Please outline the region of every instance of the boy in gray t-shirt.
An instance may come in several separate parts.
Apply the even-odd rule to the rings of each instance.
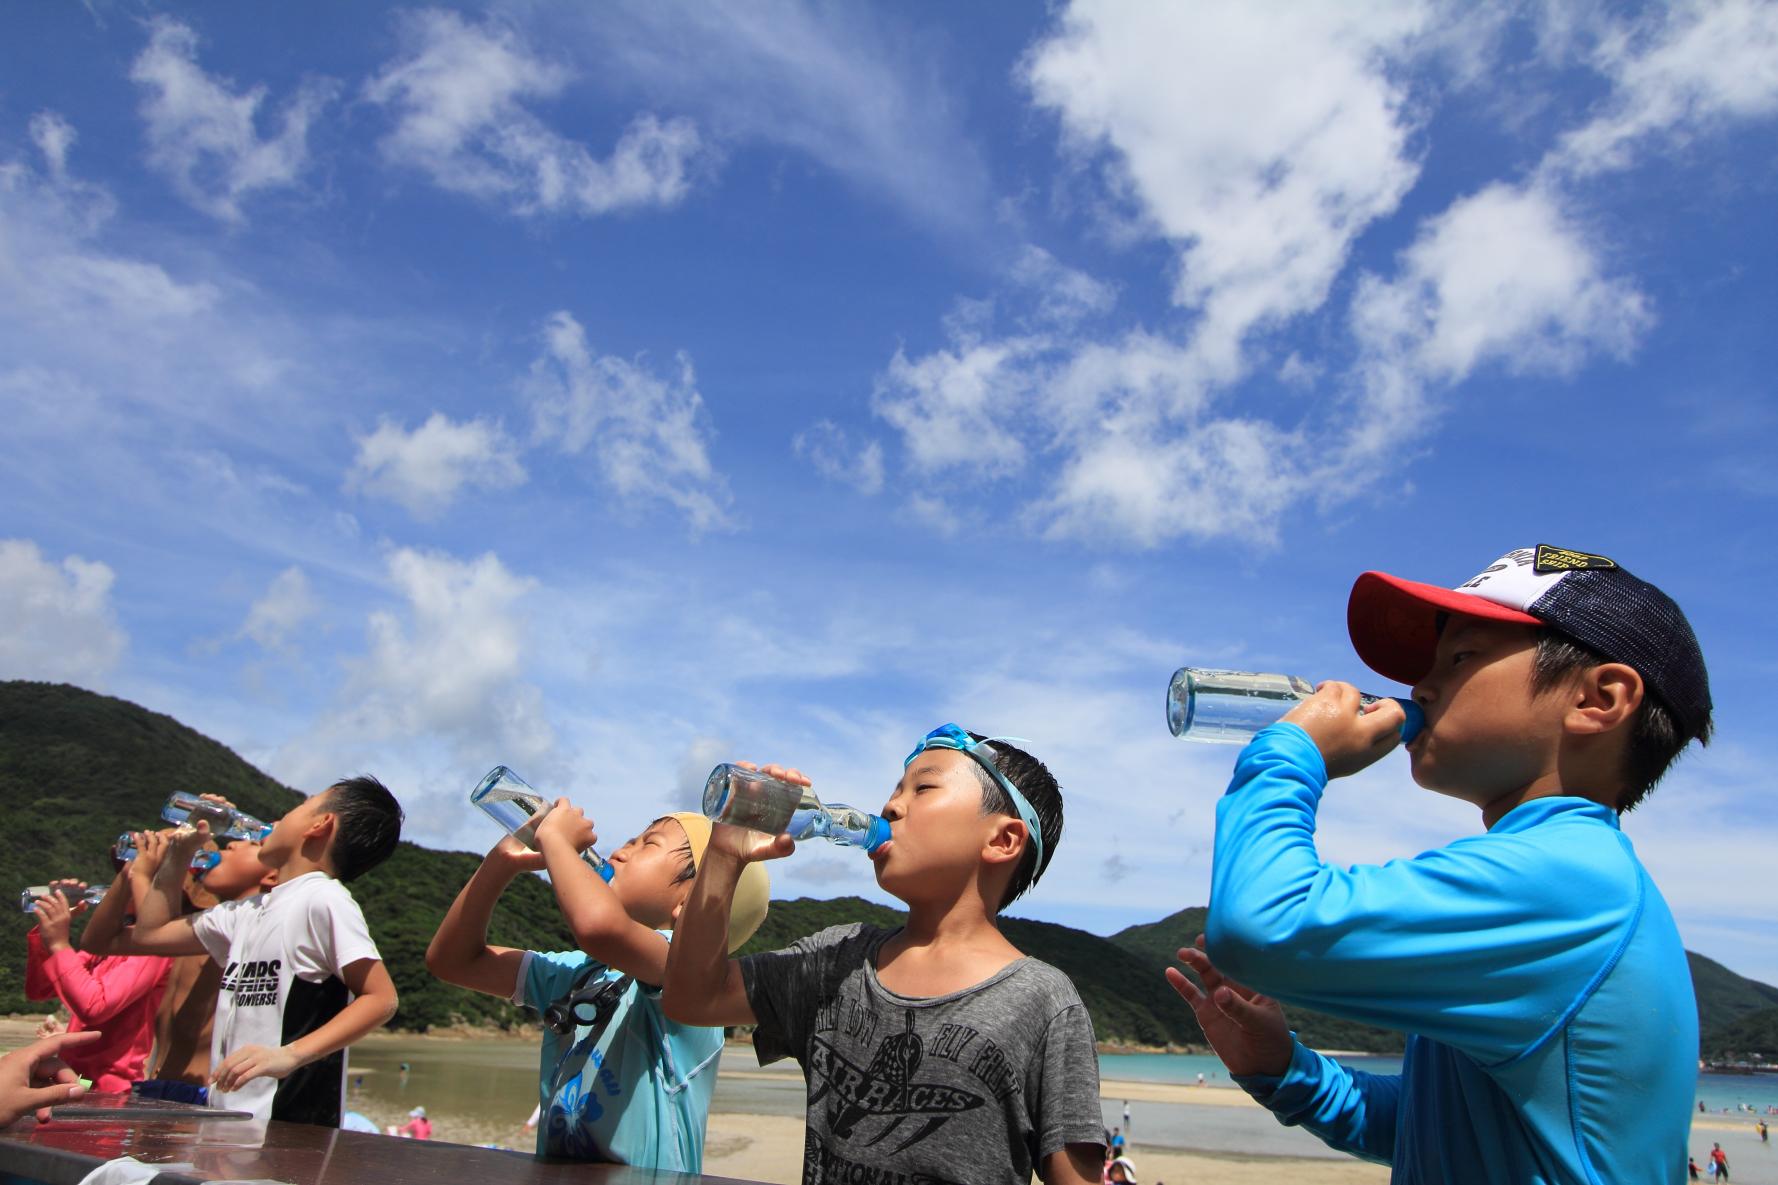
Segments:
[[[804,1067],[808,1093],[803,1181],[1027,1183],[1035,1171],[1048,1185],[1088,1185],[1101,1178],[1103,1131],[1091,1021],[1071,982],[1058,970],[1021,954],[998,930],[997,915],[1046,869],[1062,830],[1061,790],[1042,763],[1015,747],[946,724],[920,741],[884,811],[892,839],[871,854],[880,886],[909,904],[908,924],[894,931],[865,925],[836,926],[772,953],[729,960],[723,940],[732,888],[746,863],[787,855],[794,841],[717,824],[670,953],[661,1006],[682,1024],[756,1024],[755,1045],[761,1064],[791,1055]],[[808,785],[799,771],[768,765],[768,775]]]

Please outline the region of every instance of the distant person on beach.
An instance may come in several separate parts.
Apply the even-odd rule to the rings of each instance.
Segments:
[[[278,874],[276,888],[256,896],[225,902],[194,915],[180,916],[180,891],[191,855],[208,837],[207,825],[171,838],[150,892],[141,903],[132,941],[136,947],[170,955],[206,952],[223,968],[212,1040],[209,1103],[249,1111],[257,1118],[339,1127],[345,1107],[347,1047],[388,1021],[398,1006],[397,992],[347,884],[380,864],[396,849],[404,816],[392,793],[372,776],[346,779],[310,797],[280,818],[260,845],[257,859]]]
[[[172,958],[165,991],[154,1021],[154,1061],[145,1080],[134,1085],[137,1096],[198,1104],[206,1103],[214,1018],[223,969],[205,953]],[[138,953],[124,903],[145,898],[166,852],[172,831],[168,830],[136,833],[137,859],[125,863],[111,890],[95,909],[82,934],[81,950],[94,955]],[[218,864],[203,873],[187,871],[182,889],[182,908],[187,915],[226,900],[238,900],[271,888],[277,873],[260,862],[257,840],[219,840]],[[218,796],[203,795],[233,810],[233,804]]]
[[[1761,1142],[1765,1143],[1769,1142],[1768,1126],[1764,1120],[1760,1120],[1757,1124],[1757,1129]]]
[[[1053,858],[1063,830],[1061,788],[1040,761],[1012,745],[945,724],[915,746],[882,813],[893,838],[870,853],[879,886],[910,907],[905,925],[889,928],[857,923],[829,928],[775,952],[730,959],[722,943],[737,882],[755,862],[789,855],[795,841],[719,824],[673,943],[663,1001],[668,1015],[691,1024],[754,1025],[753,1042],[762,1065],[790,1055],[804,1070],[807,1091],[804,1184],[872,1179],[1022,1183],[1035,1173],[1050,1185],[1096,1183],[1104,1167],[1103,1122],[1092,1022],[1067,976],[1017,950],[998,930],[998,914],[1036,881]],[[798,770],[767,765],[764,773],[797,784],[810,784]]]
[[[1711,1161],[1714,1168],[1717,1181],[1723,1185],[1727,1185],[1730,1179],[1729,1163],[1720,1143],[1713,1143],[1713,1148],[1711,1154]]]
[[[1350,868],[1321,862],[1314,843],[1316,811],[1330,779],[1362,770],[1398,744],[1403,708],[1387,698],[1363,709],[1354,686],[1330,682],[1247,745],[1219,805],[1206,943],[1179,955],[1203,979],[1202,991],[1175,968],[1167,973],[1239,1084],[1287,1123],[1301,1123],[1332,1146],[1393,1165],[1394,1182],[1668,1182],[1683,1162],[1696,1077],[1697,1012],[1685,953],[1670,911],[1619,826],[1691,740],[1709,739],[1712,707],[1703,655],[1682,611],[1669,597],[1604,557],[1543,546],[1511,552],[1454,591],[1371,572],[1356,581],[1347,615],[1358,656],[1382,675],[1412,685],[1426,725],[1407,747],[1417,783],[1476,806],[1488,831],[1416,857]],[[1357,1073],[1295,1041],[1275,1000],[1408,1033],[1401,1075]]]
[[[82,900],[85,882],[64,879],[50,885],[49,896],[37,898],[32,909],[38,922],[26,935],[25,993],[32,1000],[58,999],[69,1014],[68,1033],[103,1030],[104,1038],[68,1046],[63,1058],[99,1092],[126,1092],[145,1076],[154,1036],[154,1021],[167,981],[169,961],[162,957],[89,954],[75,948],[70,935],[72,919],[86,908]],[[126,901],[108,896],[103,905],[124,909]]]
[[[426,1114],[425,1107],[415,1107],[409,1111],[409,1122],[391,1130],[391,1134],[401,1137],[425,1140],[430,1139],[432,1134],[432,1125]]]
[[[1700,1172],[1695,1157],[1688,1156],[1687,1168],[1689,1179],[1693,1181],[1699,1180],[1700,1176]]]
[[[1121,1156],[1125,1148],[1126,1140],[1119,1127],[1113,1126],[1110,1144],[1110,1151],[1113,1157]]]
[[[665,815],[608,856],[615,875],[608,885],[580,856],[597,839],[592,822],[566,799],[558,799],[536,830],[537,853],[508,836],[495,845],[452,904],[425,954],[428,969],[446,982],[528,1006],[544,1017],[538,1091],[541,1119],[536,1125],[537,1155],[695,1173],[701,1172],[705,1127],[724,1037],[721,1027],[682,1024],[662,1014],[659,986],[665,978],[669,940],[705,861],[711,823],[701,814]],[[489,945],[486,935],[494,906],[515,876],[544,869],[548,870],[560,910],[581,948],[573,951],[530,951]],[[730,950],[747,941],[766,915],[770,882],[762,866],[746,878],[727,938]]]

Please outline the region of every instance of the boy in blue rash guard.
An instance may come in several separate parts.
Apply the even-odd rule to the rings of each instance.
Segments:
[[[1353,589],[1347,619],[1357,654],[1378,673],[1412,685],[1427,724],[1408,744],[1415,781],[1478,806],[1487,831],[1413,858],[1344,869],[1321,863],[1314,845],[1315,814],[1328,780],[1366,767],[1395,745],[1403,709],[1387,699],[1362,713],[1353,687],[1331,682],[1245,748],[1218,811],[1210,912],[1200,949],[1179,952],[1205,983],[1203,992],[1171,969],[1168,974],[1238,1082],[1287,1124],[1303,1124],[1332,1146],[1393,1166],[1393,1182],[1662,1183],[1683,1179],[1698,1043],[1696,1008],[1685,954],[1670,911],[1618,825],[1690,741],[1708,741],[1712,710],[1704,661],[1688,621],[1669,597],[1603,557],[1542,546],[1512,552],[1455,591],[1365,572]],[[1353,1071],[1296,1043],[1277,1004],[1282,1001],[1409,1033],[1401,1076]]]

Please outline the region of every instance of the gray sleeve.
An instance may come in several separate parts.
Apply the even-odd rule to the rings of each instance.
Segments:
[[[1043,1161],[1069,1144],[1080,1143],[1104,1146],[1104,1132],[1095,1041],[1090,1017],[1083,1003],[1075,1003],[1060,1010],[1050,1021],[1036,1059],[1037,1081],[1029,1097],[1032,1102],[1031,1120],[1037,1136],[1038,1162],[1034,1167],[1041,1175]]]
[[[759,1064],[764,1065],[788,1056],[800,1059],[807,1048],[818,1004],[823,995],[836,947],[860,933],[860,924],[829,928],[798,940],[785,949],[742,957],[739,961],[745,990],[756,1021],[753,1039]]]

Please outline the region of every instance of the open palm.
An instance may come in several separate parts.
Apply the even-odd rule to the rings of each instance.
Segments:
[[[1294,1046],[1281,1006],[1274,1000],[1225,978],[1215,967],[1203,949],[1204,941],[1200,934],[1194,947],[1179,949],[1178,958],[1196,973],[1204,985],[1201,989],[1177,968],[1169,967],[1165,973],[1171,986],[1191,1006],[1208,1042],[1233,1075],[1283,1075],[1288,1068]]]

